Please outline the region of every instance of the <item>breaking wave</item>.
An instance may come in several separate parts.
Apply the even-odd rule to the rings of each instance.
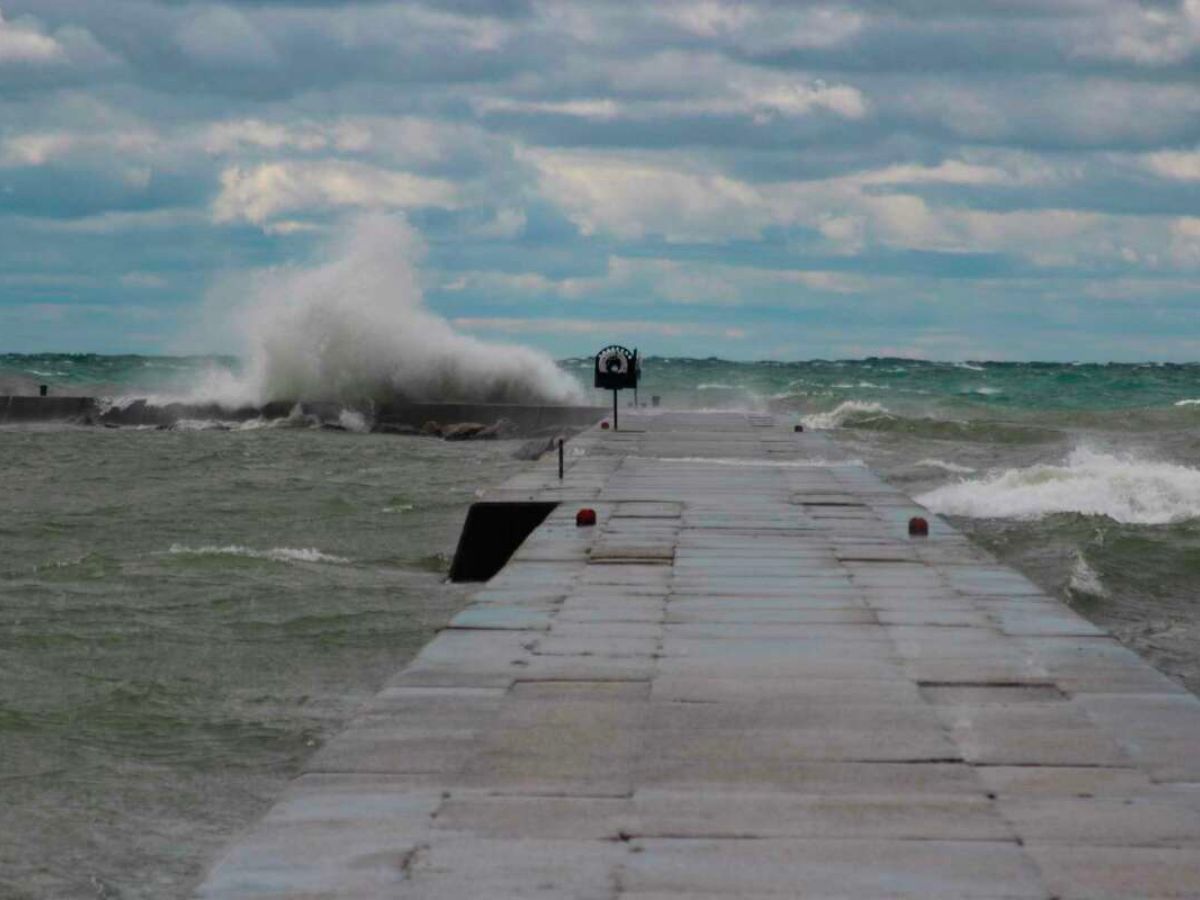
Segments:
[[[855,429],[902,434],[928,439],[1013,444],[1038,443],[1059,439],[1060,433],[1052,429],[995,420],[975,419],[958,420],[923,416],[905,416],[894,413],[882,404],[870,401],[850,400],[841,403],[832,410],[810,414],[800,418],[805,427],[811,430]]]
[[[1107,517],[1122,523],[1154,525],[1172,523],[1200,517],[1200,470],[1170,463],[1146,461],[1078,448],[1060,465],[1040,465],[991,473],[984,477],[943,486],[915,498],[933,512],[967,517],[1030,520],[1057,513],[1074,513]]]
[[[393,401],[548,403],[580,402],[583,393],[577,381],[559,369],[550,356],[523,346],[489,343],[457,332],[448,321],[425,307],[415,264],[423,251],[418,234],[400,218],[370,214],[353,221],[323,264],[307,268],[290,267],[259,273],[232,316],[245,347],[246,366],[243,375],[214,367],[192,398],[239,404],[295,399],[334,401],[356,406]]]
[[[800,418],[805,427],[811,430],[829,430],[841,427],[852,421],[870,417],[888,415],[888,410],[881,403],[853,400],[843,402],[831,411],[811,414]]]

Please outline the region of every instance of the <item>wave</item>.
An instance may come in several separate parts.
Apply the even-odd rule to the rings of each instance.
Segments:
[[[1184,399],[1174,403],[1174,406],[1179,407],[1200,406],[1200,399]]]
[[[849,422],[866,417],[888,415],[888,410],[881,403],[853,400],[843,402],[830,411],[812,414],[802,417],[801,421],[806,428],[812,430],[830,430],[842,427]]]
[[[1107,517],[1121,523],[1154,525],[1172,523],[1200,517],[1200,470],[1170,463],[1148,461],[1076,448],[1061,465],[1038,465],[992,473],[985,477],[940,487],[915,498],[933,512],[969,517],[1032,520],[1056,513],[1074,513]]]
[[[918,467],[933,468],[956,474],[972,474],[978,471],[974,468],[933,458],[926,458],[913,463],[913,467]]]
[[[230,556],[255,559],[261,559],[279,562],[302,562],[344,564],[352,562],[347,558],[324,553],[314,548],[290,548],[284,547],[259,550],[241,545],[228,545],[224,546],[210,545],[195,547],[173,544],[168,551],[172,555],[195,556]]]
[[[246,348],[244,373],[212,366],[194,387],[190,400],[208,400],[230,405],[300,399],[341,402],[354,407],[398,401],[525,403],[582,403],[583,393],[578,381],[558,368],[550,356],[523,346],[486,342],[456,331],[448,321],[425,307],[416,266],[424,248],[418,235],[403,219],[374,213],[354,219],[323,263],[309,268],[291,267],[259,273],[230,309],[218,313],[233,324]]]
[[[904,416],[893,413],[879,402],[848,400],[831,410],[801,417],[801,421],[808,430],[857,429],[902,434],[925,439],[1014,444],[1040,443],[1057,440],[1062,434],[1054,429],[993,420],[977,419],[961,420]]]

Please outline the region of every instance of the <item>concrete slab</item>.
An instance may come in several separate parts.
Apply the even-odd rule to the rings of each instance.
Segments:
[[[621,884],[632,891],[672,891],[692,897],[753,892],[778,897],[843,898],[1046,898],[1037,867],[1015,843],[977,842],[843,840],[646,840],[634,844],[641,852],[628,857]]]
[[[863,467],[813,462],[838,458],[839,449],[822,435],[793,433],[767,416],[630,412],[628,431],[589,433],[561,485],[552,462],[534,466],[488,496],[565,501],[441,633],[318,753],[269,814],[229,849],[199,891],[204,898],[487,898],[872,897],[1200,897],[1200,701],[1017,573],[1000,565],[935,516],[929,539],[909,540],[904,524],[920,507]],[[599,511],[599,528],[575,529],[574,507],[585,503]]]
[[[1063,900],[1115,900],[1170,898],[1192,898],[1200,896],[1200,855],[1194,847],[1172,848],[1074,846],[1059,844],[1031,844],[1025,849],[1035,861],[1051,894]]]

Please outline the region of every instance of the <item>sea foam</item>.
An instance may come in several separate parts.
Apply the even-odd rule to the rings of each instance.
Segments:
[[[970,517],[1032,520],[1057,512],[1104,516],[1126,524],[1164,524],[1200,517],[1200,470],[1170,463],[1149,461],[1077,447],[1061,465],[1040,465],[994,472],[980,478],[942,486],[915,498],[933,512]]]

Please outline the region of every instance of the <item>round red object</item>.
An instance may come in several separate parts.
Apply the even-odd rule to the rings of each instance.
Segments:
[[[929,532],[929,523],[924,517],[913,517],[909,519],[908,528],[908,532],[910,536],[928,536]]]
[[[595,510],[590,508],[583,508],[578,511],[576,517],[576,522],[577,526],[592,526],[596,524],[597,518]]]
[[[604,430],[608,430],[610,426],[608,422],[606,421],[602,421],[600,425],[601,429]]]

